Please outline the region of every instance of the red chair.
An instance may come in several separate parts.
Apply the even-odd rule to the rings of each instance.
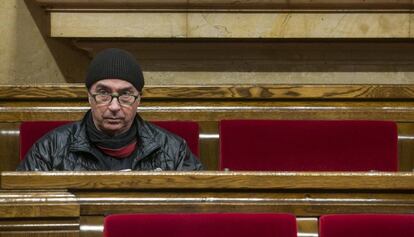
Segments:
[[[225,120],[220,122],[220,169],[251,171],[368,171],[372,170],[381,171],[398,171],[397,140],[398,142],[396,123],[387,121],[313,121],[257,120]]]
[[[319,237],[348,237],[352,236],[365,237],[414,237],[414,215],[394,214],[339,214],[337,215],[329,215],[321,216],[319,222]]]
[[[26,121],[21,123],[20,128],[20,160],[24,159],[25,155],[34,143],[43,136],[50,131],[72,121]],[[199,128],[197,122],[187,121],[155,121],[153,123],[167,130],[180,136],[186,140],[188,144],[190,149],[194,154],[198,156],[199,152]]]
[[[296,220],[295,216],[288,214],[262,214],[216,213],[189,213],[185,214],[126,214],[110,215],[104,218],[104,237],[136,237],[140,236],[151,237],[177,236],[182,237],[227,237],[231,236],[244,237],[296,237],[297,233]]]

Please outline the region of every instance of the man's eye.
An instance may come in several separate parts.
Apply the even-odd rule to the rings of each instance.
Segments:
[[[98,91],[98,94],[103,95],[109,95],[110,93],[106,91]]]
[[[121,93],[120,96],[128,96],[132,94],[134,94],[128,91],[125,92]]]

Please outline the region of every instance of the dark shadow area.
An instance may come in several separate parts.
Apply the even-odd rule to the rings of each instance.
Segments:
[[[80,48],[91,49],[93,54],[107,47],[117,47],[126,49],[134,53],[146,71],[175,71],[238,72],[414,72],[414,41],[392,40],[383,41],[373,40],[360,41],[344,40],[326,40],[322,39],[306,40],[255,40],[233,39],[233,41],[225,40],[187,39],[162,39],[142,40],[86,39],[80,39],[75,42]]]

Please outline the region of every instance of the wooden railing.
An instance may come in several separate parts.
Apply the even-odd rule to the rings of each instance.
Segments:
[[[105,215],[117,213],[216,212],[286,212],[295,214],[298,219],[299,233],[317,235],[317,217],[324,214],[341,213],[414,213],[414,173],[358,173],[324,173],[306,172],[302,173],[266,172],[20,172],[1,172],[0,211],[0,233],[27,232],[33,231],[39,236],[66,236],[98,236],[102,234],[102,222]]]

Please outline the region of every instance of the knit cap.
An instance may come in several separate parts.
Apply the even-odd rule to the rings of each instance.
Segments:
[[[110,48],[102,51],[97,54],[91,62],[88,69],[86,79],[86,86],[88,90],[90,89],[93,84],[100,80],[109,79],[117,79],[124,80],[130,82],[140,93],[144,85],[144,79],[142,71],[138,63],[133,55],[126,51],[121,49],[114,48]]]

